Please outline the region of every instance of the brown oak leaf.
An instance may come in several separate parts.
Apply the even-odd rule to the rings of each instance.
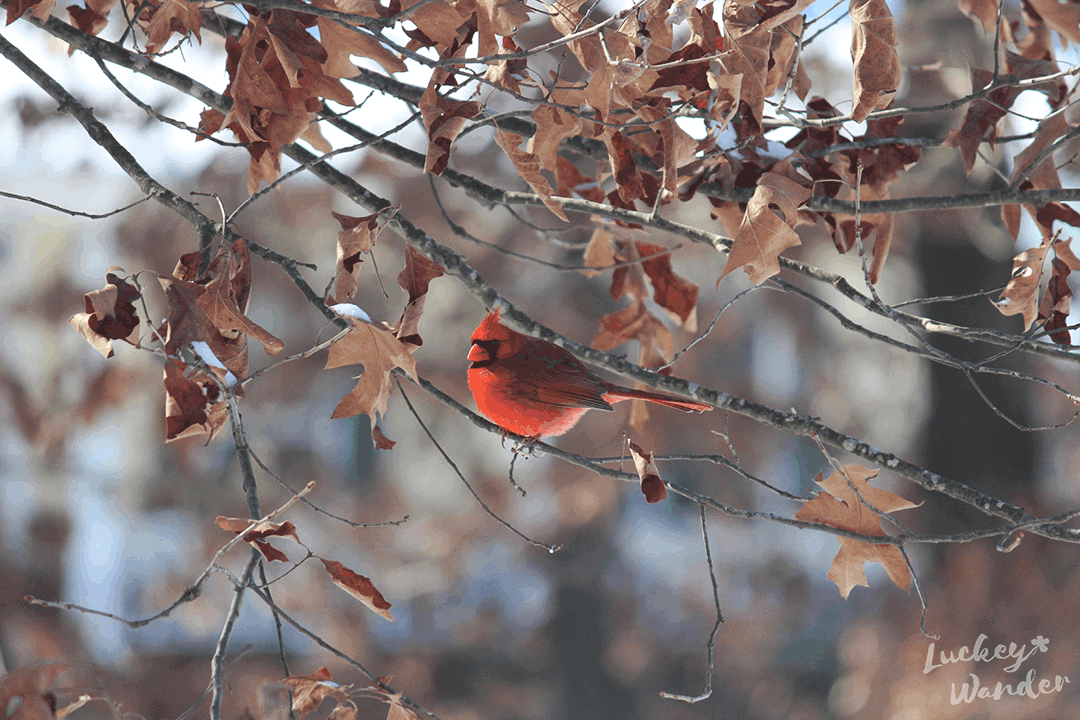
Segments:
[[[388,73],[404,72],[407,67],[402,59],[373,37],[347,27],[331,19],[319,17],[317,23],[322,44],[327,53],[327,59],[321,66],[326,75],[332,78],[352,78],[360,74],[360,69],[350,60],[350,54],[375,60]],[[381,6],[370,0],[311,0],[316,7],[370,17],[379,17]]]
[[[824,492],[807,502],[794,516],[797,520],[818,523],[872,537],[886,537],[879,517],[871,508],[883,513],[913,508],[918,506],[891,492],[870,486],[868,481],[877,476],[878,470],[851,464],[843,466],[843,473],[835,472],[823,481],[821,472],[814,480]],[[900,548],[890,544],[873,544],[847,537],[838,537],[841,547],[829,570],[827,578],[837,584],[842,596],[846,599],[855,585],[868,586],[863,564],[867,562],[876,562],[882,565],[893,582],[906,591],[912,579]]]
[[[396,338],[391,330],[360,321],[353,321],[351,330],[330,348],[325,369],[330,369],[351,365],[363,365],[364,369],[352,391],[345,395],[332,413],[332,418],[338,419],[366,413],[374,422],[386,412],[392,388],[391,372],[396,366],[404,369],[414,380],[418,380],[415,369],[416,361],[407,345]]]
[[[794,229],[798,221],[798,208],[811,197],[811,191],[791,178],[794,174],[790,169],[790,161],[782,161],[771,171],[763,174],[748,204],[741,224],[736,234],[723,272],[717,283],[734,270],[744,267],[752,282],[759,285],[780,271],[778,257],[783,251],[800,244],[800,240]],[[785,173],[777,172],[786,164]]]

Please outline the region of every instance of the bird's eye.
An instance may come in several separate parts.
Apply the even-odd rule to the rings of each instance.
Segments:
[[[470,369],[477,369],[489,366],[496,362],[498,355],[499,341],[495,339],[473,339],[471,348],[468,358],[471,362]]]

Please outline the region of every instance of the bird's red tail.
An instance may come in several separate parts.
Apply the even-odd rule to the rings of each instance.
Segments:
[[[677,397],[671,395],[650,391],[618,387],[613,387],[605,394],[605,398],[610,402],[626,399],[639,399],[687,412],[702,412],[714,409],[710,405]]]

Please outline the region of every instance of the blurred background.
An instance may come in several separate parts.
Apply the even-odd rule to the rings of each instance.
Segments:
[[[893,586],[877,564],[846,602],[825,575],[840,545],[834,536],[709,514],[710,538],[725,621],[717,636],[712,698],[693,706],[659,698],[660,691],[695,695],[705,686],[705,645],[715,615],[696,506],[678,497],[650,507],[635,487],[600,478],[549,457],[518,458],[513,477],[529,494],[523,498],[507,479],[511,451],[410,384],[403,385],[422,418],[492,509],[532,538],[564,547],[553,555],[526,544],[484,514],[395,393],[381,427],[397,446],[375,452],[367,417],[331,421],[331,410],[354,383],[356,367],[325,371],[325,353],[282,366],[250,385],[242,406],[250,443],[261,460],[294,489],[315,480],[312,503],[360,523],[408,519],[406,523],[359,530],[298,505],[286,515],[312,550],[369,577],[393,605],[394,624],[380,619],[325,581],[322,569],[308,562],[271,587],[277,602],[298,620],[445,720],[621,718],[1069,718],[1080,708],[1075,685],[1038,697],[951,703],[950,695],[975,672],[983,684],[1079,675],[1080,632],[1070,615],[1080,581],[1074,547],[1028,536],[1012,554],[996,553],[993,540],[912,549],[938,650],[954,651],[986,634],[988,645],[1050,640],[1017,674],[1000,663],[959,663],[924,672],[930,641],[919,631],[920,599]],[[212,523],[216,515],[247,516],[234,449],[226,432],[205,448],[201,437],[165,444],[160,359],[125,345],[106,361],[66,324],[112,265],[167,275],[197,241],[190,225],[150,202],[104,220],[86,220],[0,196],[0,653],[9,671],[55,657],[74,666],[57,684],[92,688],[149,720],[177,717],[196,702],[209,680],[209,662],[232,592],[224,577],[214,576],[200,599],[137,631],[105,618],[28,606],[23,596],[72,602],[130,618],[150,616],[176,599],[230,536]],[[796,298],[759,288],[726,309],[709,337],[678,360],[674,373],[712,388],[818,417],[830,426],[1044,517],[1078,505],[1076,425],[1045,433],[1021,433],[995,415],[962,375],[845,331],[832,317]],[[420,172],[364,151],[334,162],[459,253],[517,307],[570,338],[591,342],[600,317],[621,307],[609,294],[610,272],[591,278],[517,258],[454,236]],[[0,96],[0,188],[93,214],[139,199],[133,183],[35,86],[9,67]],[[201,142],[152,120],[121,97],[88,59],[18,21],[2,33],[90,106],[155,178],[177,191],[217,192],[229,210],[246,198],[247,152]],[[1028,227],[1015,248],[994,209],[902,214],[880,288],[886,302],[985,290],[1005,284],[1014,254],[1037,240]],[[814,444],[732,415],[690,416],[655,408],[645,432],[629,431],[658,454],[728,453],[724,430],[745,469],[785,490],[805,495],[827,463]],[[897,2],[907,83],[896,103],[925,106],[968,93],[966,62],[987,66],[992,41],[948,3]],[[333,191],[301,174],[245,212],[237,224],[244,237],[320,268],[303,274],[319,290],[332,278],[337,225],[330,213],[364,214]],[[541,233],[500,208],[483,208],[436,180],[451,219],[498,248],[569,266],[580,265],[591,227],[564,228],[543,208],[519,211]],[[451,278],[433,281],[421,327],[418,373],[472,407],[465,376],[469,337],[485,310]],[[283,674],[270,612],[249,595],[230,646],[224,718],[254,715]],[[301,353],[331,332],[278,267],[256,259],[251,318],[285,341],[285,354]],[[736,507],[792,515],[799,505],[766,493],[718,464],[682,461],[662,464],[665,477]],[[737,272],[714,289],[726,259],[710,247],[656,234],[628,236],[673,246],[675,271],[701,285],[700,328],[749,283]],[[1002,182],[985,162],[967,179],[956,151],[930,148],[920,170],[903,178],[893,196],[986,190]],[[920,532],[947,533],[994,526],[986,517],[883,472],[876,483],[924,505],[903,515]],[[402,265],[404,242],[387,230],[373,251],[388,299],[367,262],[356,300],[375,320],[396,321],[406,297],[393,282]],[[980,376],[980,387],[1010,416],[1034,426],[1064,422],[1073,410],[1040,389]],[[817,93],[850,98],[847,20],[805,50]],[[594,458],[621,455],[629,409],[592,414],[556,444]],[[525,187],[483,131],[456,142],[453,162],[511,190]],[[325,664],[338,682],[366,684],[355,671],[288,627],[283,630],[291,674],[309,674]],[[1020,332],[1020,323],[979,299],[917,308],[937,320]],[[225,87],[220,38],[206,33],[202,44],[164,58],[219,91]],[[120,81],[160,111],[195,125],[199,104],[119,70]],[[857,258],[839,256],[827,238],[808,237],[788,255],[861,281]],[[377,133],[407,118],[405,106],[374,97],[359,115]],[[912,136],[945,137],[960,115],[909,115],[904,126]],[[1017,357],[1002,362],[1076,387],[1072,365]],[[871,329],[898,332],[821,287],[801,283]],[[264,512],[290,496],[272,477],[257,472]],[[676,210],[682,222],[717,227],[700,197]],[[990,353],[935,337],[938,347],[970,360]],[[413,124],[394,140],[423,150],[423,129]],[[360,717],[385,717],[386,705],[363,700]],[[1007,173],[1010,153],[1001,146],[987,156]],[[1008,133],[1027,132],[1031,124],[1010,115]],[[247,555],[238,547],[227,560],[238,573]],[[276,542],[294,560],[304,556],[298,546]],[[253,346],[253,368],[272,361]],[[677,350],[696,337],[676,331]]]

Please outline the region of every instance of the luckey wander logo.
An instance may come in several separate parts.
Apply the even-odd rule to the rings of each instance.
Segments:
[[[923,671],[927,674],[948,664],[963,662],[990,663],[1000,662],[1005,664],[1002,669],[1008,673],[1019,673],[1024,663],[1037,653],[1048,653],[1050,640],[1040,635],[1030,640],[1030,647],[1026,644],[1018,646],[1013,642],[997,645],[992,650],[985,643],[989,636],[981,634],[972,647],[965,646],[952,653],[940,651],[935,661],[935,644],[930,642]],[[1029,668],[1024,679],[1011,683],[997,682],[995,686],[983,685],[977,673],[969,673],[969,678],[958,687],[956,682],[952,683],[950,701],[952,705],[969,704],[977,700],[998,700],[1008,696],[1015,696],[1034,700],[1043,695],[1060,692],[1070,681],[1067,676],[1054,676],[1053,681],[1047,678],[1037,679],[1035,668]]]

